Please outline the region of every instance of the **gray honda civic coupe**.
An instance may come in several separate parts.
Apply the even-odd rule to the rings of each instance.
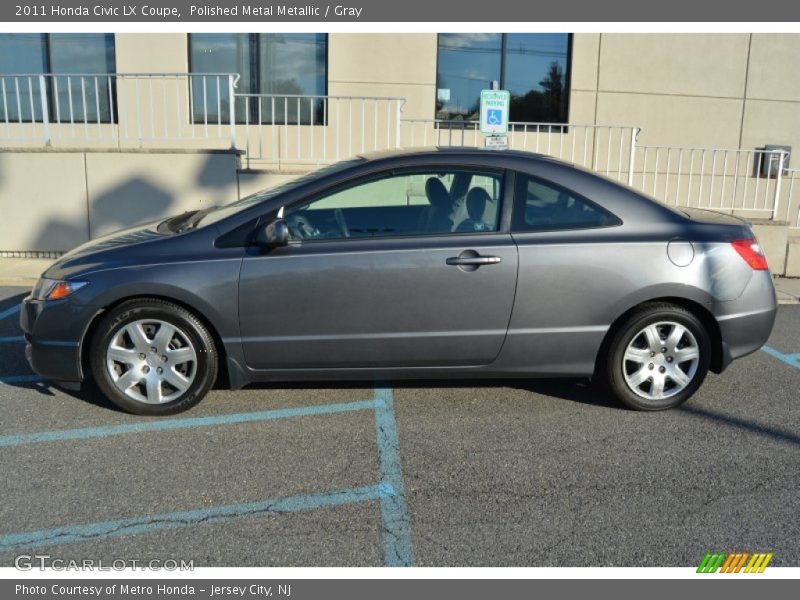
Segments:
[[[627,406],[638,410],[662,410],[679,405],[695,393],[710,370],[719,374],[735,359],[758,350],[769,337],[776,314],[776,297],[765,257],[749,225],[740,218],[705,210],[669,208],[632,189],[555,159],[525,152],[458,148],[431,148],[369,154],[326,167],[282,185],[217,208],[191,212],[95,239],[69,252],[48,269],[23,303],[21,322],[32,369],[47,378],[72,387],[89,379],[119,408],[142,415],[171,415],[196,405],[217,381],[235,390],[253,382],[359,380],[589,377]]]

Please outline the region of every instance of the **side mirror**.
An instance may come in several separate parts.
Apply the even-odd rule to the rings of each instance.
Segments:
[[[288,225],[283,218],[277,218],[260,227],[256,234],[255,242],[261,246],[273,248],[287,245],[289,241],[289,230]]]

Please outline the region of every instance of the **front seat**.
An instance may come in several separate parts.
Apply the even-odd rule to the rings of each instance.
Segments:
[[[459,224],[456,231],[461,232],[490,231],[489,225],[483,221],[483,216],[488,202],[491,202],[491,198],[486,190],[482,188],[477,187],[470,190],[467,195],[465,200],[468,217]]]
[[[452,211],[453,206],[453,202],[444,184],[437,177],[431,177],[427,179],[425,186],[425,192],[430,206],[425,207],[420,215],[418,225],[419,231],[430,232],[448,232],[452,231],[453,223],[449,216]]]

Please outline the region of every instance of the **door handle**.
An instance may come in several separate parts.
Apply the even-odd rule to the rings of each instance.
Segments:
[[[446,259],[446,264],[456,266],[479,266],[497,264],[503,261],[499,256],[474,256],[465,257],[459,256],[457,257],[450,257]]]

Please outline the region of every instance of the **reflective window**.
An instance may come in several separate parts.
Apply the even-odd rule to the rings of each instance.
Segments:
[[[325,196],[314,201],[287,209],[284,215],[289,226],[290,238],[297,241],[304,240],[331,239],[488,232],[496,231],[499,223],[502,178],[498,174],[473,171],[444,169],[435,171],[418,171],[389,176],[360,183]]]
[[[0,37],[0,97],[0,115],[3,121],[28,121],[34,120],[42,122],[41,95],[38,77],[7,77],[6,74],[37,74],[47,72],[47,59],[46,34],[12,34],[2,33]]]
[[[514,121],[566,123],[568,119],[568,83],[570,34],[532,33],[493,34],[485,33],[439,33],[436,114],[437,119],[478,121],[479,117],[480,90],[492,88],[493,83],[511,92],[510,120]]]
[[[110,74],[115,73],[115,47],[113,34],[48,34],[49,44],[50,72],[56,74],[79,74],[75,76],[54,76],[51,81],[51,97],[57,100],[56,109],[61,121],[83,122],[85,115],[88,122],[111,122],[110,101],[115,97],[114,78],[85,76],[93,73]]]
[[[522,174],[517,174],[514,212],[512,230],[518,232],[543,231],[590,228],[606,227],[622,224],[618,218],[594,203],[571,191],[546,181]]]
[[[113,99],[116,95],[115,86],[115,47],[113,34],[94,33],[74,34],[5,34],[0,34],[0,121],[42,121],[42,91],[47,95],[48,117],[50,121],[71,122],[111,122]],[[43,91],[39,79],[38,74],[47,74]]]
[[[236,122],[269,123],[296,123],[305,124],[322,122],[324,118],[322,100],[295,97],[303,95],[325,95],[327,82],[327,34],[279,33],[244,34],[213,34],[199,33],[189,35],[190,69],[191,73],[237,73],[241,75],[236,88],[237,93],[255,95],[237,104],[236,111]],[[207,109],[209,122],[217,122],[218,93],[222,121],[230,120],[227,91],[227,84],[218,92],[215,77],[206,77],[192,77],[193,114],[196,122],[202,122]],[[270,96],[258,98],[258,94]]]

